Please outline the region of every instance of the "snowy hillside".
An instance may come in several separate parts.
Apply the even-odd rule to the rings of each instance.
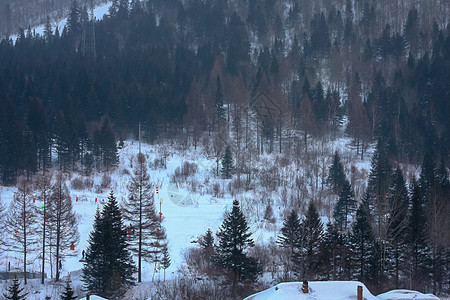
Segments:
[[[146,156],[149,165],[149,173],[154,186],[158,186],[159,194],[155,194],[156,207],[159,213],[159,204],[162,198],[161,211],[163,215],[163,225],[166,229],[172,265],[166,270],[166,279],[169,280],[177,275],[177,271],[183,263],[183,255],[186,248],[194,245],[200,235],[204,234],[209,227],[215,232],[223,220],[223,215],[227,208],[231,206],[233,198],[228,196],[223,198],[213,197],[206,189],[208,185],[203,182],[212,180],[214,161],[207,158],[205,154],[199,151],[185,152],[177,152],[173,149],[168,150],[161,147],[143,144],[142,151]],[[66,258],[62,265],[62,273],[64,277],[70,272],[76,292],[80,293],[80,271],[82,267],[81,252],[87,247],[89,234],[93,227],[93,222],[96,209],[101,207],[112,189],[119,201],[128,196],[127,184],[132,172],[131,164],[138,151],[138,144],[134,142],[126,142],[124,148],[119,151],[120,163],[117,169],[106,175],[99,173],[90,178],[93,182],[91,187],[80,190],[74,189],[72,183],[78,178],[88,182],[87,177],[71,173],[67,179],[67,185],[71,191],[73,208],[77,215],[80,240],[74,251],[75,256]],[[56,295],[63,286],[49,284],[44,288],[38,284],[39,279],[32,279],[26,289],[31,291],[30,299],[43,299],[47,294]],[[176,169],[182,166],[185,161],[195,162],[198,167],[196,174],[190,178],[190,183],[180,182],[171,182],[171,177]],[[0,260],[0,270],[7,270],[8,263],[11,263],[11,271],[20,271],[22,266],[20,262],[20,255],[16,253],[6,252]],[[155,269],[154,263],[145,263],[143,267],[143,281],[163,280],[163,275]],[[1,188],[1,198],[6,205],[11,201],[16,188]],[[167,162],[167,168],[155,167],[153,163],[159,161],[163,152],[168,153]],[[30,272],[40,272],[40,260],[36,257],[35,263],[27,268]],[[33,205],[39,207],[43,204],[37,200]],[[111,183],[106,187],[104,181]],[[48,278],[51,270],[47,270]]]
[[[263,246],[272,243],[277,237],[286,212],[286,204],[277,189],[271,190],[261,182],[253,183],[252,189],[233,189],[232,180],[225,180],[216,176],[216,158],[201,147],[185,149],[180,149],[173,145],[164,144],[156,145],[142,144],[142,152],[146,156],[149,173],[155,188],[155,202],[157,211],[161,210],[169,244],[169,251],[172,263],[165,275],[167,281],[176,280],[181,274],[185,274],[187,267],[184,257],[190,247],[198,247],[197,240],[209,228],[215,233],[222,224],[224,213],[231,208],[233,199],[238,199],[248,220],[255,242]],[[128,140],[119,152],[120,159],[119,166],[113,171],[102,173],[94,173],[90,178],[77,173],[67,174],[66,182],[69,187],[74,210],[77,216],[80,241],[73,251],[74,257],[66,257],[63,262],[61,274],[65,277],[70,274],[76,294],[81,297],[85,295],[82,289],[81,270],[83,264],[80,260],[82,250],[87,248],[89,234],[93,227],[94,214],[97,208],[101,208],[111,190],[115,193],[119,203],[128,196],[128,184],[138,152],[138,142]],[[355,299],[357,282],[310,282],[311,292],[305,299]],[[143,266],[143,282],[130,290],[128,294],[129,299],[150,299],[157,285],[163,281],[164,274],[157,267],[154,262],[145,262]],[[63,289],[64,280],[56,285],[50,278],[50,267],[46,266],[47,278],[45,286],[41,285],[39,279],[30,279],[26,289],[29,293],[28,299],[43,299],[47,296],[58,297]],[[299,291],[299,283],[282,283],[247,299],[290,299],[304,297]],[[21,271],[21,257],[16,253],[6,251],[0,260],[0,270],[6,270],[11,262],[11,271]],[[255,171],[262,170],[270,173],[278,162],[279,158],[276,154],[262,156],[255,161],[253,167]],[[272,197],[274,211],[275,223],[266,222],[263,218],[265,203],[256,201],[263,198]],[[277,168],[277,172],[283,173],[286,181],[285,185],[289,187],[289,178],[302,171],[297,168],[294,161]],[[369,167],[369,160],[361,161],[347,153],[347,160],[363,175]],[[10,203],[16,188],[1,188],[1,199],[6,204]],[[343,149],[348,141],[342,138],[327,149],[330,153],[337,149]],[[38,256],[35,252],[35,262],[26,268],[31,272],[39,272],[41,268]],[[375,299],[364,286],[364,294],[367,300]],[[322,218],[325,223],[328,218],[323,214],[327,211],[324,205],[322,211]],[[314,192],[314,181],[311,187],[307,184],[309,194]],[[38,200],[33,204],[39,208],[42,204]],[[8,282],[4,281],[0,286],[5,287]],[[323,165],[328,166],[329,162],[324,160]],[[80,188],[79,182],[84,182]]]

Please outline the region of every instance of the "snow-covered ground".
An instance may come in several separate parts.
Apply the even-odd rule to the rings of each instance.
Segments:
[[[155,187],[154,197],[157,211],[161,208],[163,215],[163,225],[166,230],[169,244],[169,251],[172,264],[166,271],[166,280],[173,280],[184,267],[184,255],[189,247],[198,247],[197,240],[209,227],[215,234],[222,223],[225,212],[231,208],[233,199],[239,199],[247,218],[256,243],[266,243],[277,238],[280,225],[283,221],[283,206],[287,205],[284,199],[278,199],[277,190],[266,195],[265,187],[259,184],[250,191],[241,191],[232,195],[231,181],[215,177],[216,159],[209,156],[203,148],[178,149],[167,144],[155,145],[142,144],[142,152],[146,157],[151,180]],[[49,277],[44,285],[40,285],[40,279],[30,279],[26,289],[29,293],[28,300],[43,299],[47,296],[57,299],[64,288],[64,278],[70,273],[75,293],[79,296],[84,296],[82,289],[83,283],[80,276],[83,263],[79,261],[81,257],[81,251],[87,247],[96,209],[101,207],[106,200],[110,190],[114,191],[119,203],[128,196],[127,184],[133,171],[132,164],[138,152],[139,147],[137,141],[126,141],[124,148],[119,150],[120,162],[116,169],[106,173],[112,179],[109,187],[100,187],[105,173],[95,173],[89,178],[77,173],[71,173],[67,179],[74,210],[77,215],[80,240],[74,251],[75,256],[65,258],[62,268],[63,281],[55,284]],[[356,299],[356,282],[338,282],[332,283],[310,282],[311,294],[306,299]],[[155,269],[154,262],[143,263],[143,282],[132,289],[133,299],[147,300],[156,283],[163,279],[163,273]],[[303,299],[298,289],[298,283],[284,283],[260,293],[252,299]],[[262,220],[264,205],[251,199],[260,199],[262,194],[266,198],[272,197],[275,217],[277,221],[269,227]],[[21,271],[20,255],[6,251],[0,257],[0,271],[5,271],[10,261],[13,270]],[[177,168],[183,166],[186,162],[197,166],[196,171],[186,178],[173,181],[173,176]],[[342,156],[344,164],[348,167],[346,160],[363,172],[370,168],[370,152],[364,160]],[[1,200],[6,204],[10,202],[17,188],[4,186],[0,191]],[[75,189],[70,185],[74,178],[93,180],[93,185],[80,190]],[[268,162],[277,160],[275,153],[261,157],[255,164],[256,169],[268,167]],[[329,146],[332,154],[335,149],[345,149],[349,142],[346,138],[337,140]],[[40,261],[37,257],[33,265],[27,267],[30,272],[40,272]],[[301,172],[291,163],[284,168],[285,172]],[[0,285],[1,292],[11,281],[2,281]],[[364,293],[367,300],[373,299],[369,291],[365,288]],[[395,299],[433,299],[431,298],[391,298]],[[161,164],[166,156],[166,168]],[[348,295],[342,298],[336,298],[338,294]],[[47,275],[50,276],[49,266],[46,266]],[[38,199],[34,205],[42,206]],[[155,192],[158,185],[158,194]]]
[[[183,262],[183,255],[187,247],[198,246],[194,242],[209,228],[215,232],[222,223],[224,213],[232,204],[233,197],[217,198],[203,191],[202,181],[213,176],[213,167],[215,163],[212,159],[207,159],[204,153],[196,151],[182,153],[176,152],[172,149],[167,160],[167,169],[162,168],[148,169],[154,186],[158,186],[159,194],[154,193],[157,212],[161,208],[163,215],[163,225],[166,230],[169,243],[169,251],[172,264],[166,271],[166,281],[177,275],[177,271]],[[80,241],[75,250],[76,256],[64,258],[61,274],[65,276],[70,273],[75,290],[79,292],[82,284],[80,280],[81,270],[83,263],[79,261],[81,257],[81,251],[88,246],[88,237],[93,227],[94,216],[97,208],[102,206],[105,202],[110,191],[113,190],[120,204],[121,200],[128,196],[127,183],[133,170],[130,165],[130,161],[138,154],[138,144],[134,142],[126,142],[124,148],[119,150],[120,164],[118,168],[109,174],[111,178],[111,185],[107,188],[99,188],[103,176],[100,172],[91,177],[94,182],[94,187],[82,190],[72,189],[70,181],[75,177],[84,178],[81,174],[72,174],[67,180],[67,184],[70,190],[74,210],[77,215]],[[197,182],[199,186],[195,187],[196,192],[192,192],[193,187],[186,184],[179,186],[169,181],[175,169],[183,165],[185,161],[195,162],[198,166],[198,171],[194,176],[192,182]],[[56,295],[64,286],[52,284],[50,278],[45,286],[40,286],[40,279],[30,279],[27,289],[31,292],[28,299],[44,299],[46,295]],[[21,271],[20,255],[7,251],[0,259],[0,271],[6,271],[9,262],[13,270]],[[155,263],[143,263],[143,281],[162,280],[164,275],[155,268]],[[142,151],[146,156],[149,164],[161,157],[160,149],[143,143]],[[9,204],[16,189],[3,187],[0,192],[1,198],[5,204]],[[30,272],[40,272],[40,260],[36,258],[35,263],[27,268]],[[37,198],[35,205],[39,207],[43,205]],[[47,275],[51,275],[48,268]]]

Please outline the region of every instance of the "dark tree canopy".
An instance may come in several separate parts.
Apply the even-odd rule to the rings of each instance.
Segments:
[[[128,287],[133,284],[134,280],[133,275],[136,269],[132,260],[126,234],[126,229],[123,223],[121,213],[116,199],[112,191],[108,197],[108,201],[105,205],[102,212],[98,210],[95,217],[94,228],[89,237],[89,245],[86,252],[85,261],[82,271],[83,280],[89,292],[98,293],[98,295],[110,298],[119,299]]]
[[[220,266],[225,269],[233,272],[233,281],[246,280],[255,280],[261,272],[261,268],[258,262],[255,258],[247,256],[246,251],[249,247],[253,247],[254,243],[245,217],[240,208],[238,200],[234,200],[232,210],[226,217],[217,234],[219,241],[214,259],[215,262]]]

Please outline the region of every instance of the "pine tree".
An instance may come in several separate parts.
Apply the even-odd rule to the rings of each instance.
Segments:
[[[9,207],[5,222],[5,229],[10,232],[10,237],[6,242],[8,249],[17,253],[21,253],[23,256],[23,260],[24,283],[27,284],[27,265],[35,261],[30,258],[29,254],[34,251],[37,241],[37,236],[36,232],[37,226],[35,219],[37,215],[37,209],[33,202],[30,189],[29,182],[23,180],[18,184],[18,188]]]
[[[103,118],[101,128],[95,132],[94,137],[94,153],[101,165],[106,168],[106,170],[117,165],[118,161],[118,152],[115,140],[115,137],[110,118],[107,116]]]
[[[75,0],[73,0],[71,3],[70,11],[68,16],[66,25],[68,29],[69,34],[73,36],[74,35],[79,34],[81,30],[80,17],[80,8],[78,2]]]
[[[28,293],[21,294],[24,289],[25,288],[20,288],[20,284],[19,280],[15,277],[13,280],[13,281],[12,285],[7,288],[7,294],[3,294],[4,298],[10,300],[19,300],[26,299]]]
[[[141,282],[142,259],[152,261],[156,261],[158,254],[162,251],[165,238],[165,230],[162,228],[160,218],[156,215],[153,192],[153,186],[148,175],[145,154],[139,153],[137,162],[135,165],[131,181],[128,186],[129,196],[124,202],[122,206],[124,220],[129,222],[130,230],[134,230],[137,239],[129,241],[131,251],[137,255],[138,261],[138,282]]]
[[[171,261],[168,249],[166,244],[162,249],[161,267],[163,270],[164,268],[164,280],[165,282],[166,269],[171,265]]]
[[[67,278],[64,292],[61,296],[61,300],[74,300],[78,298],[76,297],[78,296],[74,295],[74,292],[71,286],[71,280],[69,275],[68,278]]]
[[[319,262],[318,257],[320,244],[322,240],[324,231],[323,224],[313,202],[310,202],[306,214],[304,221],[301,224],[301,237],[299,247],[300,251],[294,256],[294,260],[297,267],[298,278],[305,278],[308,280],[316,279],[315,271],[318,267]]]
[[[436,179],[437,172],[436,171],[434,160],[434,156],[432,152],[431,151],[427,151],[423,159],[420,176],[419,182],[420,184],[421,193],[424,198],[424,200],[427,199],[431,198],[432,187],[434,182]]]
[[[208,228],[205,234],[202,238],[200,244],[202,248],[207,249],[214,247],[214,238],[212,234],[212,232],[210,228]]]
[[[340,157],[337,151],[336,151],[333,157],[333,161],[331,166],[329,168],[328,177],[327,175],[326,183],[330,186],[333,191],[334,194],[339,195],[341,192],[343,188],[346,183],[346,178],[343,166],[340,160]]]
[[[251,238],[252,233],[249,232],[249,227],[244,215],[240,209],[238,200],[234,200],[232,210],[226,217],[218,232],[219,244],[216,250],[214,261],[221,267],[232,272],[233,276],[233,284],[235,285],[238,281],[247,279],[254,281],[261,272],[262,271],[259,263],[255,258],[246,256],[245,250],[254,246],[254,242]]]
[[[211,269],[216,267],[213,260],[215,253],[214,237],[212,231],[208,228],[205,234],[200,237],[199,240],[199,244],[201,248],[201,253],[203,256],[203,260],[208,269]]]
[[[352,258],[351,262],[352,266],[352,278],[367,283],[376,284],[376,279],[377,269],[376,244],[371,225],[370,226],[368,215],[369,213],[367,208],[363,202],[359,207],[356,213],[356,220],[352,227],[352,233],[350,237],[350,249],[352,253]]]
[[[216,81],[215,105],[216,106],[218,129],[218,131],[225,118],[224,98],[223,94],[220,76],[218,74]]]
[[[231,151],[230,146],[227,146],[225,150],[224,157],[223,155],[222,161],[222,165],[221,174],[223,178],[227,179],[231,179],[233,174],[234,174],[234,164],[232,155]]]
[[[298,252],[298,248],[300,244],[301,232],[301,228],[300,221],[296,212],[293,209],[284,221],[282,226],[280,235],[278,236],[277,243],[282,247],[288,249],[288,259],[284,262],[287,269],[288,276],[292,270],[293,272],[292,262],[293,264],[295,254]]]
[[[111,190],[108,200],[101,214],[97,209],[93,231],[91,231],[89,238],[89,243],[85,257],[85,263],[82,270],[82,277],[88,291],[92,292],[104,297],[115,299],[120,299],[128,286],[133,285],[134,280],[132,276],[136,269],[132,260],[127,241],[126,230],[122,220],[122,216],[116,198]]]
[[[401,169],[398,167],[394,174],[393,182],[390,189],[389,202],[390,207],[387,225],[386,256],[386,263],[385,268],[389,274],[394,279],[391,283],[392,288],[399,288],[400,284],[399,283],[400,277],[404,277],[405,266],[406,252],[407,217],[409,204],[409,198],[408,193]]]
[[[375,237],[386,238],[382,235],[386,232],[388,209],[389,208],[388,201],[389,188],[391,183],[391,177],[392,169],[388,160],[384,142],[379,140],[372,158],[367,191],[368,198],[366,199],[370,209],[374,215],[374,226],[373,226]]]
[[[349,263],[350,259],[350,252],[348,246],[348,235],[339,231],[336,224],[328,223],[327,225],[327,229],[320,245],[319,258],[319,267],[317,271],[321,280],[350,280],[350,267]]]
[[[346,232],[348,228],[349,223],[350,223],[349,219],[356,210],[356,202],[354,198],[354,193],[352,188],[347,179],[345,182],[340,193],[338,201],[336,204],[333,215],[337,226],[340,232]]]
[[[424,208],[423,200],[420,194],[420,188],[416,181],[412,181],[412,185],[411,206],[408,221],[408,237],[407,235],[408,246],[409,268],[410,272],[408,277],[410,281],[409,287],[420,290],[424,289],[429,279],[429,266],[431,265],[430,252],[427,244],[428,232],[428,228]]]

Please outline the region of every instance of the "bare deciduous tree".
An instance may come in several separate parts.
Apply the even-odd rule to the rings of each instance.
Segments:
[[[31,183],[25,180],[21,180],[18,184],[18,188],[9,207],[5,222],[5,227],[8,232],[10,237],[7,241],[6,245],[8,250],[23,254],[23,261],[24,283],[27,284],[27,265],[32,263],[33,259],[28,255],[33,252],[37,243],[36,227],[37,223],[34,221],[37,215],[37,211],[36,207],[33,203],[33,199],[31,193]]]

